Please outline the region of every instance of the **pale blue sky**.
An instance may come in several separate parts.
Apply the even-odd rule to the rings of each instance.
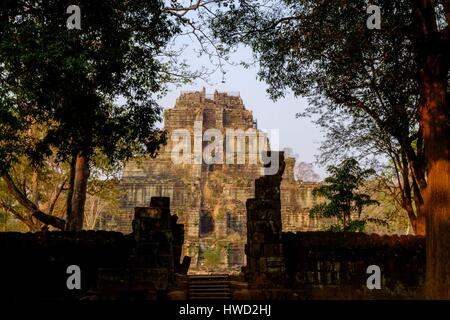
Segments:
[[[170,86],[168,95],[158,101],[163,108],[173,108],[176,99],[182,90],[200,90],[205,86],[207,93],[212,93],[216,90],[223,92],[239,92],[247,109],[252,110],[254,116],[258,122],[258,129],[279,129],[280,135],[280,148],[291,147],[300,161],[310,162],[314,163],[323,135],[320,130],[308,119],[297,119],[295,114],[304,110],[307,103],[306,99],[296,98],[291,94],[286,97],[275,102],[271,100],[266,92],[267,85],[257,80],[257,67],[246,69],[240,65],[234,66],[228,65],[226,68],[225,83],[222,83],[222,72],[216,71],[208,82],[201,80],[196,81],[192,84],[180,87]],[[198,58],[191,52],[189,56],[185,54],[184,58],[188,61],[191,68],[211,67],[207,58]],[[250,59],[251,55],[249,49],[241,48],[233,56],[234,61]],[[315,165],[316,170],[323,179],[325,170]]]

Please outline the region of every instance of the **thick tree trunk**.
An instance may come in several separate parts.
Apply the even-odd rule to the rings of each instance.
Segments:
[[[429,179],[430,183],[425,195],[425,199],[427,218],[427,231],[426,250],[427,254],[426,275],[427,296],[434,299],[450,299],[450,161],[446,160],[434,161],[430,166]]]
[[[423,137],[424,149],[427,172],[427,186],[423,194],[424,204],[423,208],[426,219],[426,293],[427,297],[435,299],[450,299],[450,110],[447,100],[447,95],[450,46],[448,36],[450,26],[445,30],[438,30],[435,8],[437,2],[430,0],[415,0],[413,10],[416,19],[418,30],[416,42],[416,59],[420,69],[419,78],[419,83],[421,91],[421,105],[419,109],[419,121]],[[445,1],[448,14],[448,1]]]
[[[424,210],[427,220],[427,260],[426,270],[427,297],[441,299],[450,299],[450,132],[448,123],[449,119],[446,101],[446,90],[447,80],[435,81],[425,82],[426,101],[421,111],[420,121],[423,128],[428,167],[428,181],[424,196]]]
[[[418,206],[416,210],[416,215],[417,215],[415,223],[415,233],[416,235],[425,236],[426,234],[426,217],[424,213],[423,212],[423,204],[418,204]]]
[[[70,215],[68,215],[67,226],[68,230],[76,231],[83,229],[84,215],[84,208],[86,200],[86,196],[88,180],[90,174],[89,167],[89,161],[87,157],[81,153],[78,153],[76,157],[73,184],[73,193],[71,199],[71,206]]]
[[[412,203],[407,203],[404,207],[404,208],[407,212],[411,226],[413,230],[415,235],[421,236],[425,236],[426,234],[426,221],[424,213],[423,215],[423,210],[422,208],[418,208],[414,210]]]
[[[424,202],[421,190],[416,181],[413,178],[413,194],[414,202],[416,209],[416,215],[417,219],[416,226],[416,235],[426,235],[426,216],[424,212],[424,207],[423,209]]]
[[[438,299],[450,299],[450,139],[449,110],[446,99],[447,91],[447,71],[445,57],[429,55],[426,60],[426,64],[421,78],[424,103],[420,110],[420,122],[423,132],[425,152],[428,168],[428,176],[427,187],[424,194],[424,211],[427,221],[427,240],[426,291],[428,297]]]

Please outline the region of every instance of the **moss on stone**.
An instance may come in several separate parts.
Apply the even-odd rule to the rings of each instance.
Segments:
[[[211,268],[219,266],[222,262],[222,257],[224,256],[222,251],[222,247],[217,245],[216,246],[208,248],[207,247],[203,253],[204,257],[205,266]]]

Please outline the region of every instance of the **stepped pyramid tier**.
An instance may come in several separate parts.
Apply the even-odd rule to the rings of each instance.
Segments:
[[[216,92],[207,95],[205,89],[197,92],[184,92],[177,98],[175,106],[164,113],[164,123],[169,139],[156,158],[140,158],[129,161],[125,166],[121,186],[125,195],[122,205],[128,213],[119,218],[119,230],[128,233],[134,207],[148,206],[152,197],[170,197],[172,213],[179,217],[179,222],[185,226],[185,239],[182,253],[192,258],[190,272],[238,272],[245,263],[245,255],[244,251],[247,230],[246,201],[254,196],[255,182],[264,172],[262,162],[252,163],[248,160],[255,150],[249,147],[249,138],[244,142],[245,164],[224,164],[218,163],[208,164],[204,161],[196,161],[195,150],[195,140],[209,129],[214,129],[224,135],[224,151],[227,147],[225,136],[229,129],[246,131],[250,129],[264,137],[262,131],[257,128],[256,122],[251,111],[246,109],[239,94]],[[316,201],[312,195],[312,189],[317,185],[301,183],[294,180],[293,171],[295,160],[287,157],[281,188],[281,212],[284,231],[306,231],[317,230],[327,222],[310,218],[308,214],[309,209]],[[191,154],[184,163],[173,163],[173,153],[175,146],[179,141],[172,139],[173,134],[181,131],[190,134]],[[202,142],[203,148],[211,142]],[[236,150],[240,150],[237,143]]]

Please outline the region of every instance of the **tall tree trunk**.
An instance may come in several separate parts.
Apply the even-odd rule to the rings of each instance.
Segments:
[[[77,155],[73,153],[70,164],[69,181],[69,185],[67,193],[66,206],[66,229],[70,229],[70,225],[72,220],[73,220],[72,211],[72,201],[74,190],[74,183],[75,179],[76,165]]]
[[[421,111],[421,124],[424,129],[424,140],[426,147],[426,151],[428,167],[428,181],[424,196],[424,210],[427,220],[427,269],[426,273],[427,287],[427,295],[432,298],[450,299],[450,131],[448,127],[449,118],[445,100],[447,81],[436,81],[427,78],[424,84],[426,95],[426,101]]]
[[[415,230],[414,230],[416,235],[425,236],[426,236],[426,215],[424,214],[423,205],[424,204],[418,204],[416,208],[416,215],[417,215],[415,223]]]
[[[86,200],[86,196],[88,180],[90,174],[89,165],[89,160],[86,156],[79,152],[76,157],[75,166],[74,178],[73,183],[73,192],[71,200],[71,208],[70,212],[71,214],[70,221],[68,221],[68,229],[74,231],[80,230],[83,228],[84,216],[84,209]]]
[[[415,178],[410,176],[409,164],[407,156],[403,151],[401,155],[401,161],[399,156],[397,159],[398,165],[396,167],[396,171],[399,166],[401,169],[401,180],[398,172],[397,175],[400,187],[402,199],[402,206],[406,211],[408,215],[412,229],[413,228],[414,234],[424,236],[426,232],[425,221],[422,208],[423,202],[419,191],[415,182]],[[415,207],[414,209],[413,201],[414,201]],[[412,187],[411,184],[411,179],[412,181]]]
[[[413,193],[414,202],[416,209],[416,215],[417,219],[416,226],[417,230],[416,231],[416,235],[426,235],[426,214],[425,216],[423,205],[424,207],[424,202],[423,197],[417,182],[416,182],[414,178],[412,179]]]
[[[429,298],[438,299],[450,299],[450,121],[449,117],[450,113],[447,97],[450,45],[446,34],[450,29],[439,31],[437,27],[435,8],[437,2],[430,0],[414,0],[414,12],[417,23],[418,31],[416,42],[416,58],[420,69],[419,78],[421,93],[421,105],[419,109],[419,122],[422,131],[427,172],[427,186],[423,194],[424,204],[423,209],[426,216],[426,254],[427,258],[426,267],[426,294]]]

